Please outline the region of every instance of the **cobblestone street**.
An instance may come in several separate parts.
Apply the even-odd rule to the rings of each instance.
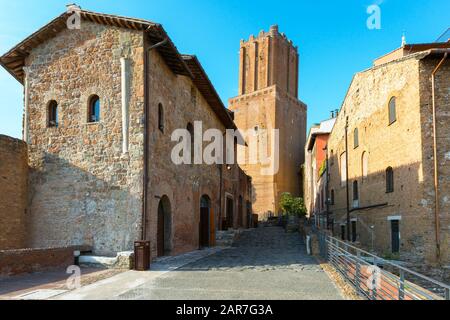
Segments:
[[[213,299],[220,300],[243,299],[343,299],[339,291],[313,258],[306,255],[304,246],[298,233],[286,234],[282,228],[262,228],[244,232],[232,248],[223,250],[173,271],[151,280],[142,285],[119,296],[118,299]]]

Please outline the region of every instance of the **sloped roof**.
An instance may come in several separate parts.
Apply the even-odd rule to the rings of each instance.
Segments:
[[[182,57],[190,69],[193,75],[193,81],[205,99],[212,107],[219,118],[225,124],[227,128],[235,129],[236,127],[229,113],[225,107],[217,92],[212,84],[210,80],[199,61],[195,55],[182,55]]]
[[[162,56],[164,60],[174,73],[179,75],[192,76],[190,71],[181,56],[176,47],[168,36],[162,25],[150,21],[113,15],[98,13],[79,9],[80,15],[82,20],[100,24],[136,30],[140,30],[146,33],[151,43],[157,43],[167,38],[168,40],[165,44],[157,49]],[[53,37],[63,30],[67,28],[67,21],[71,14],[67,12],[65,12],[31,35],[14,47],[0,58],[0,62],[3,67],[20,82],[23,83],[24,77],[23,68],[25,64],[25,59],[33,49],[44,41]]]
[[[330,134],[333,129],[334,125],[336,121],[336,118],[332,118],[321,122],[320,125],[311,128],[306,145],[309,151],[313,149],[316,139],[317,136],[322,135]]]
[[[80,15],[83,20],[105,25],[136,30],[140,30],[145,32],[151,44],[155,44],[167,39],[166,43],[156,49],[163,58],[165,62],[175,74],[190,77],[213,110],[222,122],[228,128],[236,128],[235,124],[200,63],[196,56],[186,55],[181,55],[161,24],[156,23],[146,20],[113,15],[98,13],[80,9]],[[44,41],[53,37],[63,30],[67,28],[67,20],[72,14],[65,12],[28,37],[6,53],[0,59],[0,64],[16,79],[23,85],[25,60],[32,50]]]

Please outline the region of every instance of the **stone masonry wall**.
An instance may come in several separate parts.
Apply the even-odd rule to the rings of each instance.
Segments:
[[[340,160],[345,151],[345,119],[349,118],[348,142],[349,148],[349,189],[351,208],[353,203],[353,182],[358,180],[359,198],[359,208],[387,204],[381,207],[356,211],[351,214],[351,218],[357,220],[357,241],[367,248],[376,250],[380,255],[391,255],[391,229],[389,217],[401,217],[400,226],[400,258],[416,262],[430,261],[433,250],[433,220],[429,214],[429,203],[426,199],[424,188],[428,188],[427,172],[424,168],[423,158],[431,156],[423,143],[421,119],[421,109],[419,83],[419,63],[417,59],[411,58],[376,67],[356,75],[353,81],[329,140],[328,147],[330,162],[330,189],[335,191],[335,203],[331,208],[334,218],[334,230],[336,235],[340,235],[340,226],[346,223],[346,186],[341,181],[341,173],[345,164]],[[388,115],[388,104],[392,97],[396,97],[397,121],[390,125]],[[394,171],[394,193],[386,193],[386,170],[390,166]],[[365,152],[368,156],[368,174],[364,177],[362,159]],[[359,131],[359,147],[354,146],[354,131],[357,127]]]
[[[36,48],[27,59],[26,64],[30,69],[29,81],[30,85],[29,132],[31,142],[29,151],[31,168],[29,201],[30,207],[29,223],[31,240],[30,245],[34,247],[53,247],[69,245],[91,245],[95,254],[112,255],[119,251],[132,250],[134,240],[139,238],[142,197],[143,103],[143,32],[100,25],[83,21],[81,30],[65,30]],[[129,154],[122,154],[121,89],[121,71],[120,58],[127,54],[131,57],[130,117],[130,145]],[[101,112],[99,123],[88,123],[88,100],[94,94],[100,96]],[[57,100],[59,115],[59,128],[47,128],[47,105],[50,100]]]
[[[440,232],[441,250],[440,262],[444,265],[450,265],[450,250],[449,246],[450,226],[450,129],[449,125],[450,121],[450,63],[448,59],[437,72],[435,81],[436,87],[435,91],[436,99],[437,133],[438,166],[439,184],[439,192]],[[432,113],[432,92],[431,77],[432,71],[436,68],[442,57],[438,58],[420,60],[420,66],[419,64],[421,100],[420,98],[423,148],[424,192],[422,201],[425,213],[433,224],[433,231],[430,235],[430,242],[427,249],[429,259],[434,259],[436,256],[435,226],[435,210],[434,167],[433,144]]]
[[[26,229],[27,207],[28,173],[28,156],[26,143],[22,141],[2,135],[0,135],[0,250],[14,249],[23,248],[26,243],[27,234]]]
[[[170,202],[170,245],[170,254],[177,254],[197,249],[199,245],[200,199],[205,195],[209,197],[214,218],[211,228],[217,229],[220,225],[219,217],[220,209],[220,168],[216,165],[177,165],[172,162],[171,157],[172,149],[178,142],[171,142],[171,136],[175,129],[186,129],[190,122],[193,126],[196,121],[202,121],[203,131],[213,128],[225,133],[225,128],[196,87],[190,78],[183,76],[176,76],[164,63],[160,55],[153,50],[149,55],[150,89],[150,118],[149,133],[150,137],[149,184],[149,204],[147,226],[147,233],[151,242],[152,258],[156,258],[158,241],[158,207],[162,197],[167,196]],[[236,227],[238,222],[237,211],[240,188],[239,181],[239,168],[235,165],[230,172],[223,167],[223,188],[222,205],[225,209],[225,193],[232,195],[234,202],[234,221]],[[158,104],[163,105],[164,115],[164,131],[160,130],[158,124]],[[210,143],[202,143],[205,148]]]

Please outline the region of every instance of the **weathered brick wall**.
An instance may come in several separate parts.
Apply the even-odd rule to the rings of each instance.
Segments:
[[[57,248],[35,249],[3,250],[0,250],[0,276],[12,276],[26,273],[39,272],[59,268],[66,268],[74,264],[74,251],[89,251],[91,248],[84,246],[72,246],[70,247]]]
[[[450,262],[449,238],[450,232],[450,125],[450,63],[448,59],[437,72],[435,80],[436,113],[437,121],[437,138],[439,189],[440,236],[441,246],[441,262],[447,266]],[[429,234],[430,241],[427,247],[427,254],[431,260],[436,256],[435,210],[434,163],[433,148],[432,95],[431,74],[438,64],[442,57],[438,58],[428,59],[421,60],[419,67],[420,77],[420,86],[421,96],[420,100],[422,131],[423,150],[424,192],[422,201],[425,213],[433,224],[433,231]]]
[[[30,69],[30,104],[29,108],[30,138],[30,211],[29,215],[31,243],[33,247],[53,247],[86,244],[93,246],[95,254],[112,255],[119,251],[132,250],[134,240],[139,238],[142,199],[143,91],[143,33],[122,28],[110,27],[83,21],[81,30],[66,30],[35,48],[25,63]],[[130,124],[130,154],[122,154],[121,79],[121,68],[120,59],[128,50],[122,48],[128,48],[131,61]],[[87,123],[88,99],[95,94],[100,97],[101,108],[100,123]],[[59,107],[59,128],[47,128],[47,105],[50,100],[57,100]]]
[[[269,166],[254,163],[259,159],[249,159],[247,153],[246,162],[242,167],[246,173],[252,177],[254,186],[253,203],[253,210],[259,215],[261,220],[266,219],[269,214],[279,214],[278,202],[282,193],[287,192],[300,196],[300,167],[304,160],[304,147],[306,139],[306,106],[298,100],[298,63],[299,59],[297,47],[283,34],[279,33],[277,26],[272,26],[269,32],[260,32],[257,37],[253,36],[247,41],[240,41],[239,96],[229,99],[229,108],[235,112],[235,122],[239,129],[245,132],[258,127],[260,131],[258,136],[260,140],[267,140],[267,144],[271,146],[272,132],[273,128],[279,130],[279,150],[268,150],[267,156],[273,156],[275,151],[279,153],[278,171],[273,175],[262,174],[262,170],[268,171]],[[247,137],[247,145],[258,140]],[[263,135],[263,130],[268,130],[268,135]]]
[[[401,240],[400,254],[402,259],[419,262],[430,258],[433,252],[433,220],[429,213],[429,203],[426,199],[428,172],[424,170],[423,159],[430,156],[429,147],[423,144],[419,82],[419,61],[413,58],[399,61],[370,69],[355,76],[330,138],[328,148],[331,166],[330,170],[331,178],[330,187],[335,193],[335,205],[331,207],[335,220],[335,233],[340,235],[340,224],[346,222],[346,188],[341,183],[341,154],[345,152],[345,119],[349,117],[348,141],[349,147],[349,178],[350,202],[352,206],[353,182],[358,180],[359,188],[359,206],[364,207],[388,203],[385,207],[352,212],[351,219],[357,219],[357,238],[367,249],[373,247],[382,255],[391,252],[391,230],[388,216],[401,216],[400,226]],[[388,103],[394,95],[397,100],[397,121],[389,126],[388,113]],[[395,192],[386,194],[386,170],[389,166],[394,169]],[[362,165],[362,157],[364,152],[368,152],[368,176],[363,178]],[[354,128],[359,128],[359,147],[354,148]]]
[[[194,104],[191,94],[194,84],[190,78],[183,76],[177,76],[166,66],[158,52],[152,51],[149,58],[150,88],[150,118],[149,133],[150,137],[149,184],[149,203],[147,227],[148,236],[151,241],[152,258],[156,258],[158,239],[158,208],[161,197],[166,196],[170,199],[171,235],[170,254],[177,254],[197,249],[199,245],[200,201],[202,196],[207,195],[210,199],[215,221],[214,225],[217,229],[220,224],[219,218],[220,206],[220,172],[217,165],[175,165],[171,159],[172,149],[178,142],[171,142],[171,136],[175,129],[186,129],[190,122],[193,126],[196,121],[202,121],[203,131],[213,128],[225,133],[225,128],[199,91],[194,87],[196,98]],[[222,192],[232,194],[234,202],[234,222],[237,227],[238,220],[238,200],[240,192],[239,179],[239,168],[235,165],[230,172],[223,165],[223,183]],[[164,108],[164,133],[158,128],[158,107],[160,103]],[[225,211],[225,196],[222,196],[223,211]],[[202,143],[205,148],[210,143]]]
[[[28,177],[28,165],[27,146],[25,142],[2,135],[0,135],[0,250],[23,248],[26,244],[27,234],[26,230]]]

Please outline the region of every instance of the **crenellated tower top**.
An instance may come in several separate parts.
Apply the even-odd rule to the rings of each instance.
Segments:
[[[288,39],[284,33],[280,33],[277,25],[272,25],[269,32],[261,31],[257,37],[251,35],[248,40],[241,40],[240,45],[239,95],[244,95],[250,93],[275,85],[280,89],[284,90],[291,95],[298,99],[298,75],[299,61],[298,48]]]

